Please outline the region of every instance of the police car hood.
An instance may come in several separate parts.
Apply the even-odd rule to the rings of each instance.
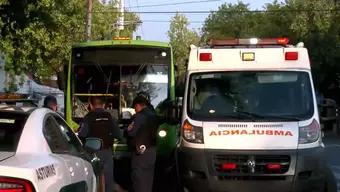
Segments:
[[[266,123],[262,122],[250,123],[239,123],[207,122],[203,122],[204,142],[206,148],[217,149],[246,150],[250,149],[257,150],[284,149],[297,149],[298,145],[298,135],[299,131],[298,122],[290,122]]]
[[[0,152],[0,162],[9,158],[15,155],[15,152]]]

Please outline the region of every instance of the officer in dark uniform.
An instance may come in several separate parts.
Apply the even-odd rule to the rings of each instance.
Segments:
[[[158,126],[158,120],[155,112],[150,106],[150,102],[143,95],[138,95],[133,101],[133,106],[136,112],[135,117],[133,121],[129,126],[126,131],[128,144],[129,148],[132,152],[131,163],[131,176],[133,187],[133,192],[152,192],[153,180],[155,163],[156,159],[156,134]]]
[[[56,112],[57,112],[58,108],[56,96],[55,98],[53,95],[49,95],[45,97],[43,107],[48,108]]]
[[[117,120],[113,118],[109,112],[104,109],[104,103],[100,97],[90,97],[89,101],[91,110],[84,118],[79,131],[78,135],[82,141],[89,137],[93,137],[102,139],[103,143],[102,148],[97,154],[99,158],[103,161],[104,166],[105,186],[105,192],[112,192],[114,188],[113,162],[112,155],[112,149],[114,138],[119,139],[121,138]]]

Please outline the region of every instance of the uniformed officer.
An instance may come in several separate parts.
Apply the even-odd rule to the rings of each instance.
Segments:
[[[53,95],[49,95],[45,97],[43,107],[48,108],[56,112],[57,112],[58,108],[57,109],[58,104],[57,106],[57,101],[56,97],[52,96]]]
[[[97,154],[99,158],[103,161],[104,166],[105,186],[105,192],[112,192],[114,188],[114,181],[112,151],[113,142],[115,138],[120,140],[120,133],[118,125],[117,120],[113,118],[109,112],[104,109],[104,104],[103,100],[99,97],[90,97],[89,101],[91,110],[84,118],[79,131],[78,135],[83,141],[89,137],[94,137],[102,139],[103,143],[102,148]]]
[[[151,192],[153,184],[154,169],[156,158],[156,133],[158,126],[158,122],[157,117],[154,111],[149,106],[149,102],[144,96],[140,95],[133,100],[133,106],[136,112],[135,118],[126,131],[129,149],[132,151],[131,164],[131,176],[133,187],[133,192]]]

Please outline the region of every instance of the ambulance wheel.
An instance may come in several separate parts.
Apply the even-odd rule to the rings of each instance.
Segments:
[[[324,192],[337,192],[337,181],[335,177],[329,167],[326,167],[325,172],[326,175],[324,185]]]

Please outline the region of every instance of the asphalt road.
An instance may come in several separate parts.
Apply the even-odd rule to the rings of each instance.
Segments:
[[[330,133],[326,133],[324,139],[323,137],[323,141],[325,145],[325,153],[327,162],[331,171],[331,177],[330,175],[331,185],[331,192],[335,191],[340,192],[340,136],[334,136],[336,135]],[[155,181],[156,183],[154,191],[171,192],[176,191],[175,187],[176,185],[176,175],[174,172],[170,171],[171,172],[163,173],[159,173],[155,175]],[[126,182],[124,188],[132,184],[129,183],[128,185]],[[119,177],[122,177],[122,173],[123,172],[119,173]],[[121,163],[120,165],[116,165],[117,167],[121,167],[122,165]],[[117,190],[126,192],[126,188],[125,190]],[[125,178],[129,176],[125,175]],[[127,173],[124,170],[125,174]]]
[[[323,140],[325,145],[325,149],[327,161],[330,168],[336,181],[337,187],[337,192],[340,192],[340,136],[336,136],[330,133],[326,134]]]

